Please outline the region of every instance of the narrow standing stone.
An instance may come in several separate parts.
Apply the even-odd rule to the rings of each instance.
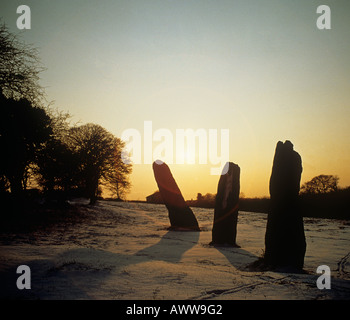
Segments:
[[[212,233],[212,240],[211,245],[226,245],[239,247],[236,243],[238,214],[240,185],[240,167],[232,162],[228,162],[225,166],[219,180],[216,198],[215,200],[214,219]]]
[[[265,250],[264,263],[272,267],[283,267],[302,270],[304,263],[304,259],[306,248],[306,243],[303,222],[303,218],[298,207],[298,201],[302,168],[302,161],[300,156],[297,152],[293,150],[293,145],[289,140],[284,143],[279,141],[276,147],[271,177],[270,178],[270,195],[271,207],[268,216],[265,238]]]

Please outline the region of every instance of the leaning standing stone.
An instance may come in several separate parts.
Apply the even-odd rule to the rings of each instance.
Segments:
[[[168,210],[171,229],[178,230],[199,230],[198,222],[195,216],[190,208],[186,203],[182,195],[180,190],[175,181],[168,166],[163,162],[157,160],[153,164],[153,168],[155,179],[157,183],[160,193],[163,199],[164,203]]]

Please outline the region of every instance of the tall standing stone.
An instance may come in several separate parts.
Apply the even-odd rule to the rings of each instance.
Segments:
[[[163,162],[157,160],[153,164],[153,170],[156,181],[161,195],[165,205],[167,207],[168,211],[171,228],[176,230],[180,229],[195,230],[199,231],[198,222],[190,207],[186,203],[176,182],[172,175],[170,170],[168,166]]]
[[[271,207],[268,216],[265,238],[265,250],[264,263],[273,267],[285,267],[295,269],[302,269],[303,267],[306,248],[306,243],[303,222],[303,218],[298,207],[298,201],[302,168],[302,161],[300,156],[297,152],[293,150],[293,145],[289,140],[284,143],[279,141],[276,147],[269,187],[270,191]]]
[[[238,247],[236,243],[238,214],[240,185],[240,167],[232,162],[228,162],[225,166],[219,180],[216,198],[215,201],[214,218],[212,232],[212,240],[211,245],[228,245]]]

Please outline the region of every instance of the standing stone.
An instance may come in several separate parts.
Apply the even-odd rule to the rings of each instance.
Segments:
[[[216,198],[215,200],[214,219],[212,231],[212,240],[211,245],[226,245],[239,247],[236,243],[238,213],[240,186],[240,167],[232,162],[228,162],[225,166],[219,180]]]
[[[179,230],[180,229],[195,230],[199,231],[198,221],[190,208],[186,203],[172,175],[168,166],[163,162],[158,160],[153,163],[153,168],[155,179],[157,183],[160,193],[163,199],[164,203],[168,210],[171,229]]]
[[[303,218],[298,207],[298,201],[302,168],[302,163],[300,155],[293,149],[293,145],[289,140],[284,143],[279,141],[276,147],[269,187],[270,191],[271,207],[268,216],[265,238],[265,250],[264,263],[272,267],[281,267],[302,270],[304,263],[304,259],[306,248],[306,243],[303,222]]]

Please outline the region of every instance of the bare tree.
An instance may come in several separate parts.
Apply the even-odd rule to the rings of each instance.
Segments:
[[[338,183],[339,179],[337,176],[329,175],[323,175],[323,174],[313,178],[313,179],[303,184],[301,188],[301,193],[308,194],[323,194],[336,191],[338,190]]]
[[[8,98],[18,100],[22,98],[27,100],[38,106],[44,97],[44,89],[39,84],[39,75],[44,69],[41,64],[38,57],[38,50],[18,40],[18,36],[11,34],[8,30],[5,24],[0,24],[0,94],[1,92]]]
[[[126,144],[119,138],[115,138],[115,142],[113,163],[107,173],[104,177],[104,184],[117,198],[119,200],[123,199],[129,190],[131,186],[130,182],[129,177],[132,171],[132,165],[124,163],[122,159],[122,151]]]
[[[131,172],[131,166],[126,167],[121,160],[121,153],[123,146],[122,141],[118,138],[99,125],[90,123],[70,129],[70,132],[67,137],[67,143],[73,152],[77,154],[80,160],[80,166],[81,178],[84,183],[87,196],[90,198],[90,204],[95,204],[101,185],[112,185],[120,197],[123,190],[127,190],[129,183],[127,177]]]

